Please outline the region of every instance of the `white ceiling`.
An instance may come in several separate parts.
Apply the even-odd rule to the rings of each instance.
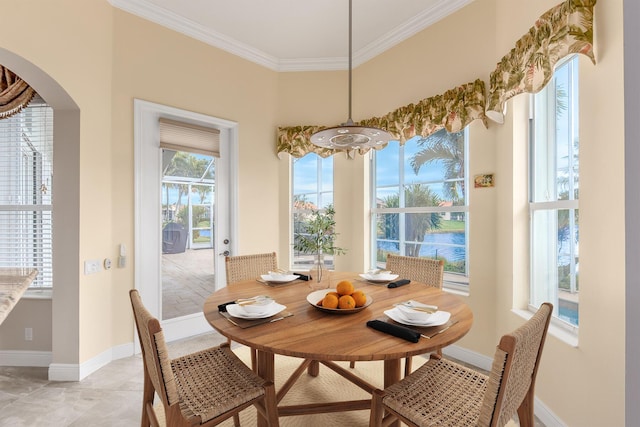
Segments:
[[[189,36],[274,70],[283,71],[334,70],[348,68],[349,0],[108,0],[113,6]],[[363,63],[468,4],[474,0],[353,0],[353,67]]]

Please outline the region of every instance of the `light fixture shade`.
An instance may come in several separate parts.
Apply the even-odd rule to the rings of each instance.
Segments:
[[[393,137],[387,132],[381,129],[356,125],[349,119],[347,122],[339,126],[325,129],[316,133],[311,136],[311,142],[315,145],[325,148],[341,150],[362,149],[380,147],[390,141]]]

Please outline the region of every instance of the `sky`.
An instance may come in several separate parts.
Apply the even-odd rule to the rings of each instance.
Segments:
[[[400,151],[404,151],[405,161],[403,165],[405,185],[416,182],[432,182],[441,180],[444,172],[441,162],[434,162],[421,168],[417,176],[410,165],[408,160],[422,148],[417,143],[417,137],[406,142],[402,148],[397,141],[392,141],[383,149],[375,152],[376,162],[376,183],[378,187],[377,196],[381,197],[398,192],[399,177],[401,166],[399,162]],[[321,182],[322,190],[331,190],[332,180],[331,172],[333,163],[332,157],[323,159],[313,153],[298,159],[294,159],[294,194],[313,193],[317,191],[317,182]],[[332,198],[325,194],[321,203],[326,206]],[[441,194],[440,186],[436,184],[432,184],[431,189]],[[307,195],[307,200],[317,204],[314,196]],[[319,161],[322,166],[319,172],[318,168]]]

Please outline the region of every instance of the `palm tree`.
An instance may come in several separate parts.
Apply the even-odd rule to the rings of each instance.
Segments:
[[[213,178],[213,171],[211,167],[212,160],[204,158],[199,158],[191,153],[179,151],[174,154],[167,166],[164,172],[164,177],[190,178],[200,180],[207,178]],[[189,184],[173,183],[166,183],[166,191],[170,188],[178,188],[178,196],[176,204],[176,212],[180,212],[182,204],[182,197],[188,194],[189,188]],[[210,191],[208,186],[201,186],[198,188],[193,187],[193,191],[198,192],[202,201]]]
[[[443,129],[430,136],[417,141],[418,146],[423,148],[410,159],[410,164],[417,175],[421,167],[436,162],[442,162],[444,169],[444,175],[443,196],[457,205],[460,200],[464,200],[465,195],[464,180],[465,161],[464,144],[464,131],[453,133],[449,133]]]
[[[430,230],[438,229],[441,225],[441,218],[440,214],[436,212],[430,213],[405,213],[405,238],[407,242],[413,242],[405,244],[405,255],[415,257],[419,256],[422,243],[417,243],[424,241],[425,234]],[[405,187],[404,193],[405,199],[405,206],[438,206],[441,201],[439,197],[425,184],[413,184]],[[381,229],[384,236],[393,239],[399,238],[399,216],[394,214],[384,215],[378,225]],[[399,196],[395,194],[386,197],[383,202],[385,208],[395,208],[399,207]]]

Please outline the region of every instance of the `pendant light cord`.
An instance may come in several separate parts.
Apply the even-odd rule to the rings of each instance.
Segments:
[[[347,124],[350,125],[353,123],[352,118],[352,0],[349,0],[349,65],[348,84],[349,88],[348,105],[348,119]]]

